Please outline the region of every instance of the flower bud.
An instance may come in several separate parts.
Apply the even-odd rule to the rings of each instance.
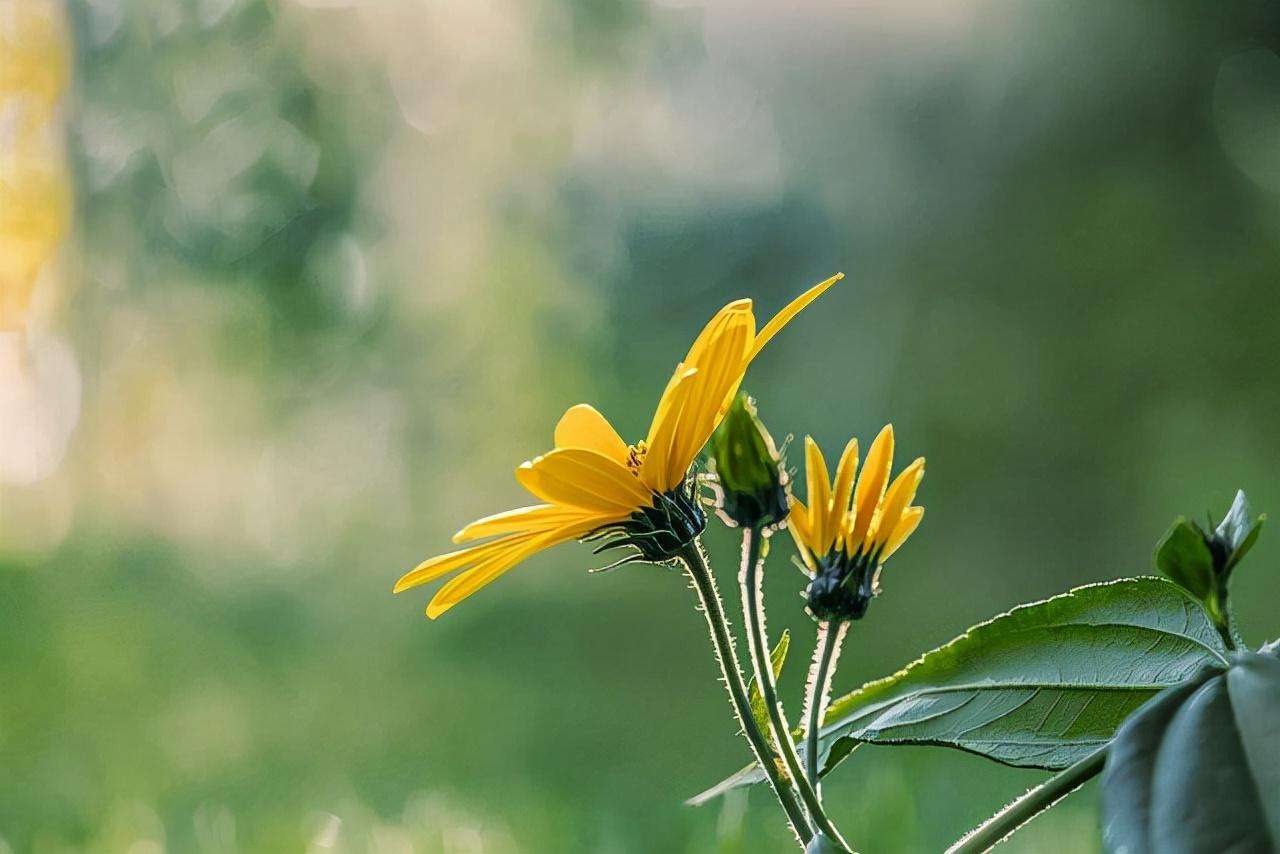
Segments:
[[[808,611],[813,618],[822,622],[847,622],[860,619],[864,616],[872,599],[879,594],[879,566],[873,556],[856,555],[852,556],[842,552],[836,552],[819,562],[804,593]]]
[[[772,438],[757,416],[753,401],[744,393],[740,393],[732,403],[721,424],[710,441],[711,460],[722,492],[718,508],[719,514],[727,523],[744,527],[761,527],[775,525],[783,521],[789,513],[785,474],[781,465],[780,455]]]
[[[1179,518],[1158,545],[1155,557],[1156,568],[1164,575],[1181,586],[1202,603],[1225,638],[1230,636],[1230,612],[1228,606],[1228,583],[1235,568],[1256,542],[1266,515],[1254,517],[1243,491],[1238,491],[1233,504],[1222,522],[1215,527],[1210,521],[1209,531],[1190,519]]]

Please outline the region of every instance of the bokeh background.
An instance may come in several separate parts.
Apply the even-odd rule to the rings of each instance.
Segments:
[[[689,591],[676,573],[644,566],[588,578],[588,549],[570,545],[538,557],[433,624],[422,617],[427,591],[391,597],[391,582],[473,517],[524,503],[511,468],[549,445],[552,423],[568,404],[591,400],[634,437],[640,434],[671,367],[706,318],[728,299],[750,295],[764,315],[838,268],[849,277],[770,346],[748,380],[775,435],[812,433],[830,452],[892,420],[903,454],[928,456],[925,524],[885,575],[886,594],[853,633],[836,686],[843,693],[1003,609],[1075,585],[1149,570],[1151,547],[1174,515],[1224,511],[1237,486],[1261,509],[1280,513],[1280,58],[1271,3],[721,0],[0,0],[0,851],[747,852],[785,850],[780,814],[763,791],[696,810],[680,802],[744,762]],[[935,851],[1042,777],[937,749],[862,749],[827,786],[833,812],[865,851]],[[1253,643],[1277,636],[1280,543],[1266,533],[1236,582],[1240,625]],[[1095,794],[1088,788],[1014,838],[1009,852],[1097,850]],[[791,626],[800,652],[783,676],[784,694],[797,704],[810,637],[784,538],[767,583],[773,633]],[[723,579],[737,567],[733,538],[712,531]]]

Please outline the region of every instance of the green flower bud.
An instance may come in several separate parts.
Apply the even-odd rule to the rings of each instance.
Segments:
[[[722,492],[718,507],[719,515],[729,524],[747,527],[760,527],[780,524],[789,513],[786,479],[779,453],[772,438],[757,416],[753,401],[744,393],[740,393],[733,402],[710,442],[711,461]]]
[[[1256,542],[1266,515],[1254,517],[1243,491],[1238,491],[1234,501],[1225,518],[1215,528],[1210,521],[1209,531],[1190,519],[1179,518],[1158,545],[1155,557],[1156,568],[1202,602],[1222,634],[1230,644],[1231,622],[1228,601],[1228,583],[1235,568]]]

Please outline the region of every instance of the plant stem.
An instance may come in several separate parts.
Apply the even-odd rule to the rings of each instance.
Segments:
[[[1014,832],[1103,770],[1109,745],[1105,745],[1015,800],[949,848],[945,854],[976,854],[990,850]]]
[[[763,563],[761,552],[764,539],[759,528],[748,528],[743,531],[742,562],[739,579],[749,650],[756,678],[767,713],[777,749],[816,829],[838,842],[846,851],[850,850],[823,809],[814,786],[816,775],[806,778],[778,693],[770,659],[770,650],[766,633],[762,591]]]
[[[808,777],[812,782],[816,794],[820,797],[820,757],[819,738],[822,724],[829,702],[831,681],[849,623],[840,621],[834,628],[829,621],[820,623],[811,674],[807,707],[806,738],[806,764]]]
[[[730,696],[732,709],[759,765],[766,775],[786,814],[793,833],[803,847],[812,834],[804,811],[790,786],[781,774],[766,740],[756,723],[751,712],[749,698],[715,581],[699,541],[695,540],[679,552],[696,592],[709,629],[717,661]]]

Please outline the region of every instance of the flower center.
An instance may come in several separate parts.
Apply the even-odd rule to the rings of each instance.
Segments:
[[[628,457],[626,463],[629,470],[634,474],[638,474],[648,450],[647,444],[643,439],[628,447]]]

